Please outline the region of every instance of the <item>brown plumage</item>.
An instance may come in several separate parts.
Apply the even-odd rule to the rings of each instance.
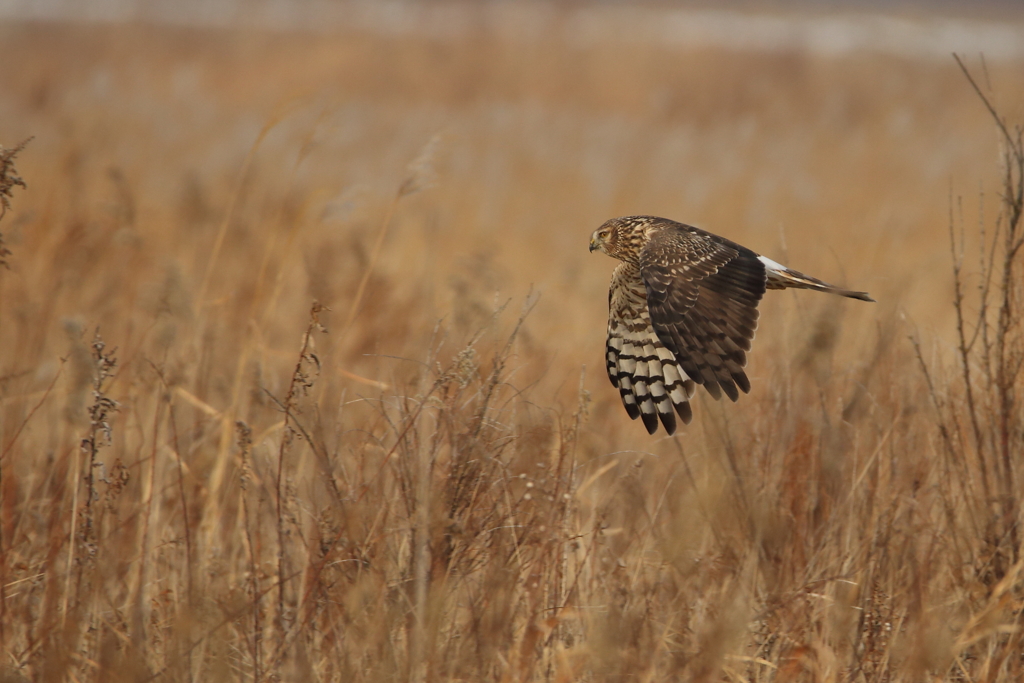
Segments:
[[[641,418],[650,434],[657,431],[659,419],[669,434],[676,432],[676,413],[686,424],[693,418],[689,403],[699,383],[717,400],[724,393],[733,401],[751,389],[744,368],[758,322],[758,304],[766,289],[807,288],[872,302],[867,293],[841,289],[785,267],[727,239],[669,219],[647,216],[632,216],[609,220],[593,233],[590,246],[623,262],[613,272],[609,293],[609,317],[606,360],[609,378],[619,391],[630,418]]]

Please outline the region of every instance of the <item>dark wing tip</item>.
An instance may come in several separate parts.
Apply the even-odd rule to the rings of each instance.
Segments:
[[[702,381],[695,380],[704,387],[711,396],[716,400],[721,400],[721,390],[717,381]]]
[[[734,402],[738,401],[739,395],[735,381],[722,379],[717,382],[730,400]]]
[[[679,416],[686,425],[690,424],[692,420],[692,409],[688,401],[675,404],[676,410]]]
[[[657,431],[659,422],[657,415],[654,413],[641,412],[641,416],[648,433],[653,435]]]
[[[659,410],[658,414],[665,429],[668,435],[673,435],[676,430],[676,423],[675,414],[671,412],[671,408],[669,405],[669,412],[662,412]]]

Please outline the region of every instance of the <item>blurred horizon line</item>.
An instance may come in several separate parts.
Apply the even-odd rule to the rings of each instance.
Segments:
[[[394,0],[89,0],[0,0],[0,21],[49,21],[83,23],[136,23],[201,28],[234,28],[325,33],[344,29],[396,37],[418,37],[445,41],[482,36],[529,42],[554,38],[578,49],[640,37],[650,45],[674,49],[722,48],[740,51],[799,52],[827,56],[874,53],[919,59],[948,60],[953,52],[999,61],[1024,60],[1024,20],[966,19],[934,12],[922,14],[921,3],[885,5],[898,10],[918,9],[918,13],[885,13],[868,4],[850,10],[848,5],[838,8],[828,3],[801,5],[815,8],[813,13],[797,13],[780,5],[770,9],[711,9],[660,4],[505,2]]]

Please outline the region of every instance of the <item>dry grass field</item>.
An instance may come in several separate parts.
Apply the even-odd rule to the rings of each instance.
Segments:
[[[1017,377],[1024,354],[1020,257],[1004,195],[1006,141],[955,61],[855,52],[839,54],[650,46],[629,37],[578,45],[477,32],[455,39],[326,30],[317,34],[114,24],[0,23],[0,146],[35,136],[12,161],[28,187],[13,186],[0,229],[8,253],[0,289],[0,681],[820,681],[824,682],[1015,681],[1024,680],[1024,566],[1021,553],[1024,421]],[[748,370],[754,388],[736,404],[699,395],[693,423],[671,438],[629,420],[602,368],[608,280],[614,261],[586,250],[590,233],[609,216],[658,214],[697,224],[826,281],[871,292],[878,304],[792,291],[767,293]],[[1024,120],[1024,64],[964,59],[1011,128]]]

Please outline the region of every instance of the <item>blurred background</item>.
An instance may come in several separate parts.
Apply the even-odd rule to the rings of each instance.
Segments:
[[[951,200],[967,222],[981,215],[980,197],[998,195],[998,136],[951,54],[960,53],[1007,116],[1019,111],[1024,25],[1015,3],[973,3],[968,16],[954,3],[742,3],[731,6],[665,3],[389,2],[162,2],[2,0],[0,132],[7,147],[34,135],[19,164],[30,185],[2,231],[17,256],[4,284],[9,297],[36,312],[17,341],[36,362],[66,345],[61,319],[131,337],[139,324],[178,328],[159,306],[249,327],[254,310],[263,351],[283,353],[313,299],[344,312],[371,260],[374,278],[358,314],[368,331],[326,341],[343,346],[335,360],[362,377],[392,372],[364,354],[404,355],[421,346],[408,327],[448,318],[468,331],[505,299],[521,300],[531,288],[542,296],[528,328],[545,341],[545,373],[564,383],[585,364],[600,371],[610,260],[586,252],[589,233],[608,217],[637,213],[663,215],[714,231],[827,281],[873,292],[879,306],[855,306],[803,293],[768,296],[755,359],[771,357],[773,344],[804,345],[813,320],[837,310],[850,326],[832,342],[857,348],[879,317],[902,315],[943,341],[952,333],[948,230]],[[426,192],[404,198],[390,216],[379,257],[372,258],[379,227],[411,163],[431,141]],[[599,398],[613,400],[597,370],[587,379]]]
[[[430,195],[412,197],[395,213],[377,269],[401,273],[389,296],[428,293],[432,316],[459,314],[458,297],[520,296],[531,286],[543,294],[536,321],[558,320],[566,369],[600,358],[605,280],[614,264],[582,248],[591,230],[609,216],[637,213],[664,215],[717,232],[819,277],[877,293],[881,305],[850,309],[864,320],[897,308],[941,335],[948,329],[947,227],[951,192],[974,206],[980,192],[995,193],[997,136],[951,56],[960,52],[1008,115],[1017,111],[1024,28],[1015,3],[973,3],[968,16],[953,3],[740,3],[732,6],[665,3],[369,2],[161,2],[4,0],[0,5],[4,73],[0,104],[5,145],[36,136],[20,163],[31,186],[4,230],[8,243],[42,259],[41,241],[60,239],[54,230],[30,226],[45,213],[50,226],[99,222],[107,225],[102,243],[147,266],[133,289],[177,273],[183,283],[205,280],[209,302],[237,296],[239,245],[261,254],[268,236],[298,221],[290,247],[273,266],[286,272],[285,308],[303,311],[312,296],[333,307],[344,300],[341,273],[354,268],[410,161],[434,138]],[[60,294],[52,314],[99,322],[119,285],[89,270],[89,258],[63,268],[65,279],[82,282],[74,306]],[[227,246],[213,267],[206,258],[230,209]],[[819,297],[785,297],[811,309],[832,305]]]

